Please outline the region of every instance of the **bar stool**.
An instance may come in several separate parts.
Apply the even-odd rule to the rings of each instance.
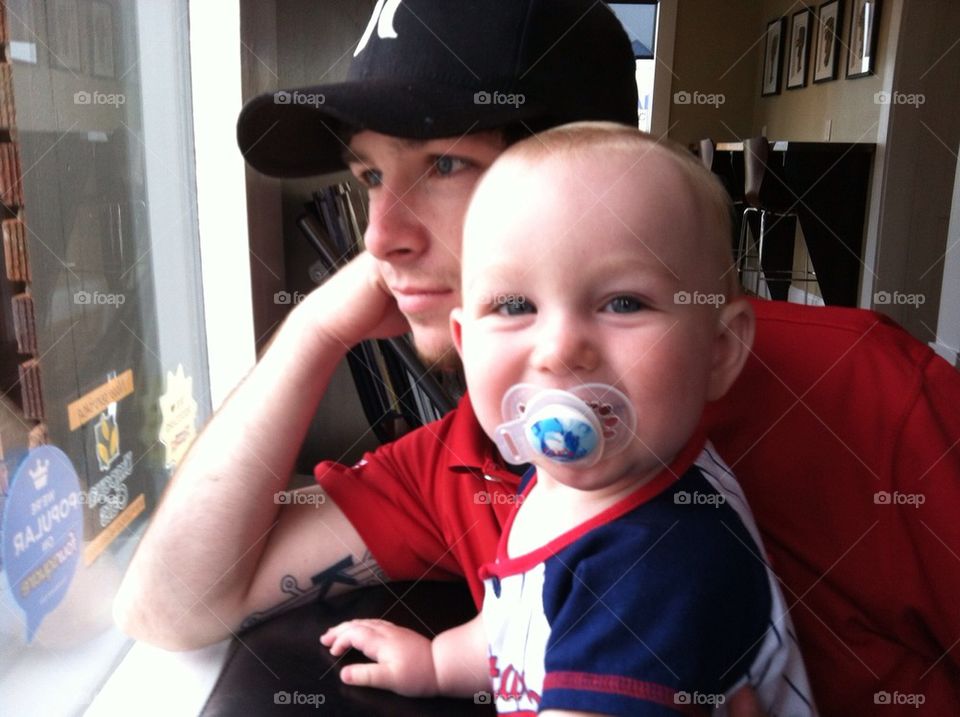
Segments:
[[[817,283],[816,274],[809,265],[795,271],[793,267],[793,251],[799,215],[790,210],[794,200],[774,166],[769,161],[769,144],[765,136],[749,138],[743,142],[744,172],[744,201],[746,205],[742,216],[737,253],[737,265],[742,285],[747,292],[762,296],[765,288],[770,298],[784,300],[788,299],[790,286],[794,283]],[[759,217],[758,231],[753,232],[751,226],[751,214],[755,224]]]
[[[739,231],[739,222],[743,205],[743,182],[733,163],[730,152],[721,153],[719,161],[715,161],[716,147],[715,141],[710,137],[699,140],[697,147],[697,153],[701,162],[705,168],[713,173],[721,182],[731,199],[732,207],[731,226],[732,230],[730,239],[731,251],[731,267],[736,266]]]

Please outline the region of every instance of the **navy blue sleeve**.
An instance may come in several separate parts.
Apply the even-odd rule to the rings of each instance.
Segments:
[[[746,674],[770,627],[771,598],[769,580],[759,550],[734,510],[728,507],[675,505],[671,490],[631,514],[595,530],[547,561],[543,603],[551,630],[545,658],[546,675],[540,709],[586,710],[618,715],[668,715],[703,712],[690,706],[707,707]]]

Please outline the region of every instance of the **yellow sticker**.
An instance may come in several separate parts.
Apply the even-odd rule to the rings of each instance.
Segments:
[[[67,408],[69,425],[71,431],[75,430],[97,416],[106,409],[110,404],[115,403],[134,392],[134,382],[132,369],[128,369],[122,373],[69,404]]]
[[[186,377],[182,364],[178,364],[176,373],[167,371],[166,392],[160,396],[161,424],[159,440],[166,448],[165,466],[172,470],[183,458],[196,435],[197,404],[192,395],[192,377]]]

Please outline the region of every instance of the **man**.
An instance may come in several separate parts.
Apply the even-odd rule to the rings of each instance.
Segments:
[[[164,497],[128,571],[117,601],[117,617],[133,635],[170,648],[193,647],[223,638],[253,615],[277,609],[289,596],[284,586],[372,584],[382,579],[468,578],[479,601],[474,568],[490,557],[511,503],[470,501],[482,488],[492,496],[511,496],[519,479],[495,459],[466,402],[433,428],[452,449],[444,465],[418,465],[414,438],[385,446],[351,469],[331,463],[318,465],[314,502],[277,506],[273,496],[286,487],[300,443],[336,363],[359,340],[411,331],[420,350],[435,365],[453,360],[446,316],[458,298],[459,231],[471,189],[485,167],[516,135],[578,118],[636,122],[636,94],[630,45],[606,8],[586,0],[530,0],[511,2],[380,1],[358,47],[348,83],[301,90],[325,96],[322,106],[285,103],[270,95],[251,101],[239,120],[239,142],[250,164],[269,175],[308,176],[348,165],[371,193],[367,251],[294,309],[263,358],[198,439]],[[725,401],[708,410],[707,432],[738,476],[753,506],[805,650],[814,694],[825,713],[868,714],[887,696],[919,694],[942,711],[957,706],[959,617],[949,608],[960,587],[960,533],[953,518],[960,478],[960,388],[952,370],[903,333],[870,312],[796,307],[778,302],[755,302],[758,324],[755,353]],[[899,500],[936,490],[936,500]]]

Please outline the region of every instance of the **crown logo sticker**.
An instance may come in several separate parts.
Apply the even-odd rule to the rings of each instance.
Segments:
[[[35,468],[27,470],[37,492],[38,491],[44,489],[47,485],[50,463],[49,459],[45,460],[38,459]]]
[[[98,464],[101,471],[107,471],[119,454],[119,432],[115,415],[103,413],[94,427],[96,450]]]

